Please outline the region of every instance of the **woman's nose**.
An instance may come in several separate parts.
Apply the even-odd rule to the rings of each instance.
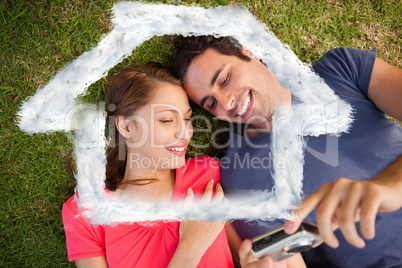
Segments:
[[[193,134],[193,127],[191,121],[183,121],[183,122],[178,130],[176,134],[176,138],[179,139],[188,140],[186,141],[190,140]]]

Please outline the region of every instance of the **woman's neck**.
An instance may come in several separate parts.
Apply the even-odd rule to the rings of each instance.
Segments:
[[[125,198],[129,198],[135,201],[156,203],[165,202],[169,202],[171,199],[173,194],[175,183],[175,170],[156,170],[132,168],[126,167],[125,175],[121,183],[116,187],[117,193]]]

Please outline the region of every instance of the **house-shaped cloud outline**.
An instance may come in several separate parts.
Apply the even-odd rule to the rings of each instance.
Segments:
[[[77,164],[78,204],[88,209],[86,213],[91,219],[93,223],[106,224],[113,222],[130,222],[142,220],[171,219],[179,217],[213,219],[227,219],[235,217],[264,218],[287,217],[290,210],[300,202],[302,183],[302,136],[344,132],[349,128],[351,121],[351,107],[336,96],[333,92],[307,65],[302,63],[288,47],[280,42],[264,24],[258,22],[246,9],[239,7],[218,7],[214,9],[208,9],[192,6],[176,6],[157,4],[141,4],[137,2],[121,2],[113,6],[113,29],[98,43],[97,47],[83,54],[56,74],[52,80],[24,103],[19,114],[21,119],[19,126],[24,131],[32,133],[75,130],[75,148]],[[299,163],[296,173],[289,174],[290,167],[274,171],[275,192],[222,205],[218,210],[215,203],[212,208],[207,204],[197,206],[171,205],[140,206],[108,198],[104,193],[105,149],[106,142],[104,136],[105,114],[103,105],[89,105],[76,102],[75,98],[86,91],[87,87],[106,75],[108,71],[132,53],[134,49],[154,36],[171,35],[169,34],[196,35],[212,34],[218,36],[231,35],[266,63],[270,71],[277,76],[280,82],[305,104],[299,107],[300,115],[306,120],[296,120],[302,124],[295,127],[293,115],[279,110],[275,116],[282,126],[272,136],[274,141],[284,128],[294,141],[294,151],[280,149],[290,145],[284,138],[273,143],[273,151],[279,156],[291,159]],[[77,128],[72,120],[80,113],[81,122]]]

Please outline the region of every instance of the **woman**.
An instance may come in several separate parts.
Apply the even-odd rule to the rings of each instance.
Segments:
[[[143,66],[127,68],[114,75],[110,85],[108,100],[110,109],[109,118],[115,117],[116,145],[108,154],[106,172],[106,188],[118,197],[129,197],[136,202],[169,202],[180,199],[192,199],[194,195],[199,195],[205,200],[223,201],[223,192],[219,182],[219,164],[213,158],[207,157],[185,160],[186,149],[192,136],[191,111],[186,94],[178,80],[173,77],[167,69],[156,63],[150,63]],[[233,264],[224,228],[224,222],[184,221],[164,221],[98,226],[92,226],[79,212],[74,195],[63,206],[63,222],[66,235],[69,260],[74,261],[78,267],[194,267],[232,267]],[[216,195],[212,198],[214,185],[216,188]]]

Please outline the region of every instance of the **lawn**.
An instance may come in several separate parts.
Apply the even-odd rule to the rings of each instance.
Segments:
[[[1,0],[0,5],[0,57],[1,61],[0,92],[0,164],[1,205],[0,210],[0,267],[53,267],[74,266],[68,262],[61,216],[61,206],[74,192],[75,183],[66,170],[66,159],[73,147],[65,133],[27,134],[19,130],[16,115],[22,102],[34,94],[38,88],[45,85],[62,68],[85,52],[93,48],[112,27],[110,22],[111,8],[116,1],[56,0],[27,1],[23,0]],[[185,5],[197,5],[210,8],[220,5],[241,5],[249,9],[256,18],[267,25],[281,41],[289,45],[302,61],[311,62],[317,59],[326,51],[334,47],[347,46],[365,49],[378,49],[378,57],[402,69],[402,19],[402,0],[388,1],[383,0],[363,1],[229,1],[215,1],[180,1]],[[108,76],[90,86],[87,95],[80,97],[85,101],[96,103],[106,99],[107,83],[111,74],[126,66],[140,64],[152,60],[168,64],[172,47],[172,36],[153,38],[142,45],[130,56],[110,71]],[[197,143],[202,144],[210,139],[210,133],[202,133],[194,137]],[[213,156],[222,156],[223,151],[211,147],[203,152]],[[215,129],[226,125],[215,120]],[[199,150],[191,149],[189,156],[197,154]],[[203,127],[199,121],[195,127]],[[171,0],[163,3],[178,3]],[[224,144],[225,134],[221,138]]]

